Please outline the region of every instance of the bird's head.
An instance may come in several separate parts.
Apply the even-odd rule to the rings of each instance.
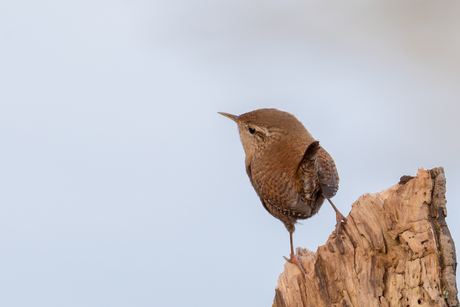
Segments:
[[[240,136],[246,155],[246,159],[251,159],[256,155],[264,151],[267,146],[273,147],[277,143],[281,145],[293,138],[300,133],[302,137],[306,132],[305,126],[292,115],[286,112],[280,111],[276,109],[259,109],[238,116],[222,112],[218,113],[236,122],[238,125]]]

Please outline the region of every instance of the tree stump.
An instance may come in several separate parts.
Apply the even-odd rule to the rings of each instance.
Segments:
[[[301,248],[297,249],[306,274],[302,274],[297,265],[286,262],[284,272],[279,276],[273,307],[319,307],[326,306],[381,307],[458,306],[456,279],[456,256],[454,243],[445,221],[447,215],[445,194],[446,188],[444,169],[440,167],[427,171],[420,168],[416,177],[403,176],[399,183],[379,193],[362,195],[353,205],[350,213],[347,218],[348,224],[343,226],[338,239],[334,231],[324,246],[318,247],[317,253]]]

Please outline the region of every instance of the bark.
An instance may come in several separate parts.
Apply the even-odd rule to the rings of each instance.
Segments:
[[[448,229],[445,219],[447,215],[445,194],[446,182],[443,167],[427,171],[420,168],[416,177],[404,176],[399,183],[379,193],[362,195],[353,205],[346,224],[340,232],[339,238],[333,233],[325,244],[319,247],[316,253],[301,248],[297,249],[306,274],[302,274],[297,265],[286,263],[284,272],[280,275],[275,292],[274,307],[339,306],[370,307],[374,306],[389,307],[441,306],[446,307],[458,306],[456,279],[456,256],[454,242]]]

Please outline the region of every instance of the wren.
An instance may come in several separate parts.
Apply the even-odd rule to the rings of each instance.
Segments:
[[[305,272],[293,248],[293,234],[297,220],[308,219],[319,211],[325,199],[329,201],[336,213],[336,231],[338,236],[342,223],[346,224],[347,220],[334,205],[330,199],[338,192],[339,178],[335,162],[327,151],[321,147],[297,118],[289,113],[273,109],[259,109],[238,116],[222,112],[218,113],[227,117],[237,123],[245,154],[246,171],[251,183],[265,208],[271,215],[283,222],[290,234],[290,245],[291,249],[289,262],[297,264],[303,273]]]

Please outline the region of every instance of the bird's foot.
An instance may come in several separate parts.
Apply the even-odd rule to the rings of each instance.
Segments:
[[[289,259],[284,256],[283,257],[289,262],[297,265],[302,273],[305,275],[306,275],[305,269],[303,267],[298,257],[298,255],[294,255],[292,252]]]
[[[336,214],[336,222],[337,220],[336,229],[336,233],[337,237],[339,237],[339,233],[342,226],[342,224],[347,224],[347,220],[337,209]]]
[[[336,232],[338,238],[339,236],[339,232],[341,228],[342,224],[347,224],[347,220],[336,207],[330,199],[331,198],[327,198],[327,199],[332,206],[334,210],[336,213],[336,222],[337,220],[336,228]]]

